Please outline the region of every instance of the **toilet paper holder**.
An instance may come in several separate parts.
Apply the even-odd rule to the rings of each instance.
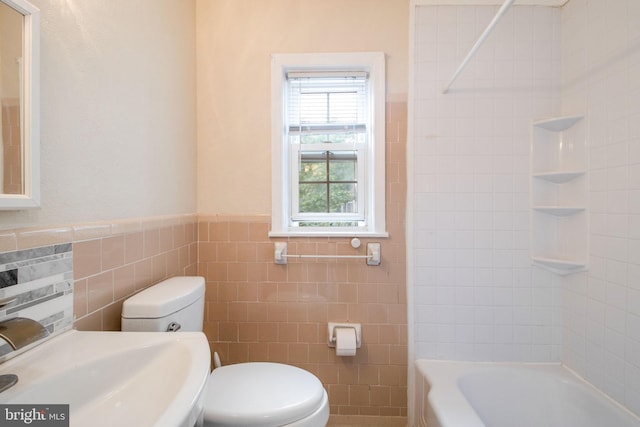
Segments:
[[[356,336],[356,348],[360,348],[362,340],[362,328],[360,323],[343,323],[329,322],[328,327],[328,343],[329,347],[336,347],[337,335],[335,330],[342,328],[350,328],[355,330]]]

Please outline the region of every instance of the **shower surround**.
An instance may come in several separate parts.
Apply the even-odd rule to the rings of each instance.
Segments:
[[[417,358],[494,361],[560,361],[635,413],[640,413],[640,166],[640,31],[637,27],[640,5],[637,1],[590,2],[586,0],[571,0],[560,8],[513,5],[447,95],[440,92],[461,60],[497,10],[497,6],[417,6],[414,13],[415,31],[413,67],[415,71],[413,159],[410,192],[413,235],[411,264],[413,307],[413,355]],[[588,175],[588,271],[561,276],[530,265],[529,172],[532,121],[560,115],[584,115],[589,158]]]
[[[562,335],[562,282],[550,273],[532,266],[529,257],[529,156],[532,119],[556,115],[560,110],[560,13],[558,9],[515,5],[505,15],[447,94],[442,94],[442,89],[477,38],[495,14],[497,8],[488,6],[424,6],[417,8],[415,16],[415,86],[413,186],[415,350],[416,358],[471,360],[554,361],[560,359]]]

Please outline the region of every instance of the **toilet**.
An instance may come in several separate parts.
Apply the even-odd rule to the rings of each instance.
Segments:
[[[236,427],[240,426],[271,427],[325,427],[329,417],[329,406],[327,394],[320,380],[308,371],[286,364],[266,362],[248,362],[218,367],[209,375],[204,406],[204,427]],[[122,331],[156,331],[160,332],[201,331],[203,326],[205,281],[203,277],[173,277],[148,288],[124,301],[122,312]]]

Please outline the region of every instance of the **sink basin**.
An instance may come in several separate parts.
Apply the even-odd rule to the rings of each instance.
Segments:
[[[0,365],[0,374],[16,374],[19,378],[18,384],[0,394],[0,402],[15,404],[70,404],[70,426],[193,426],[202,412],[206,382],[210,371],[210,351],[205,335],[199,332],[168,333],[154,332],[84,332],[72,330],[64,333]]]

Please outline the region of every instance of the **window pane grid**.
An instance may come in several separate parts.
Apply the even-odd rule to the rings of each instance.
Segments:
[[[358,213],[357,153],[352,151],[334,152],[330,151],[316,152],[306,152],[300,152],[300,165],[298,181],[300,212],[327,213]]]

